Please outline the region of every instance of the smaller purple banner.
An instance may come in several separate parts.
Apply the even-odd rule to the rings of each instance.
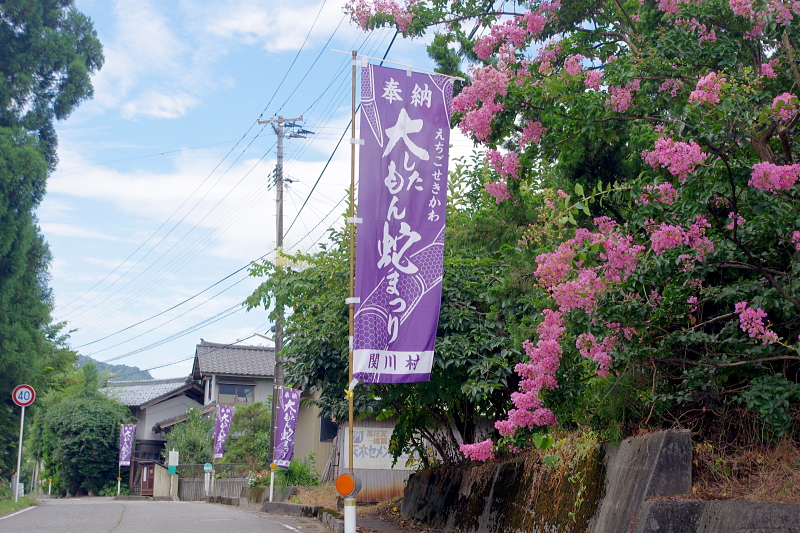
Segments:
[[[130,466],[130,462],[135,433],[136,425],[121,425],[120,438],[119,461],[119,466]]]
[[[217,407],[215,431],[214,450],[214,460],[222,459],[224,454],[225,444],[229,431],[235,406],[230,406],[218,405]]]
[[[299,409],[300,401],[301,391],[288,388],[278,388],[278,401],[277,418],[275,438],[275,447],[273,457],[273,461],[278,467],[288,468],[293,454],[295,433]]]

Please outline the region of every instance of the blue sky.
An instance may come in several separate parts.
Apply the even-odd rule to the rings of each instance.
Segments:
[[[96,95],[58,126],[60,165],[48,181],[48,193],[38,211],[41,227],[52,251],[51,282],[56,304],[55,319],[68,322],[72,346],[85,356],[148,368],[156,378],[187,375],[199,339],[226,344],[270,328],[265,310],[243,311],[237,306],[259,283],[243,271],[219,282],[259,256],[275,257],[275,194],[269,177],[275,166],[275,135],[270,127],[256,124],[257,116],[305,117],[304,128],[316,133],[306,139],[285,140],[285,176],[290,179],[285,198],[284,227],[296,220],[284,242],[291,251],[314,249],[331,225],[341,225],[345,191],[349,181],[349,132],[337,150],[336,145],[350,118],[350,61],[347,55],[329,51],[357,49],[362,55],[383,56],[394,34],[390,29],[363,34],[342,15],[343,0],[278,2],[274,1],[205,2],[190,0],[173,2],[77,0],[76,7],[93,20],[106,57],[104,68],[92,78]],[[425,52],[425,41],[397,38],[386,59],[429,69],[433,67]],[[454,132],[452,157],[471,151],[470,142]],[[244,343],[270,344],[258,338]]]

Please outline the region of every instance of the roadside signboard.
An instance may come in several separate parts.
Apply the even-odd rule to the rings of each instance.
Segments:
[[[35,392],[33,388],[29,385],[23,384],[24,385],[19,385],[13,390],[12,397],[15,404],[21,407],[26,407],[30,405],[34,402],[35,398]]]

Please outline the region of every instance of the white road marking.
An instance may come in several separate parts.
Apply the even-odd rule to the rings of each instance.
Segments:
[[[33,509],[35,506],[30,506],[23,509],[21,510],[11,514],[1,517],[0,516],[0,520],[6,519],[17,515],[29,510]]]

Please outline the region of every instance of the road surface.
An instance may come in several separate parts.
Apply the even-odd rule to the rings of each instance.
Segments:
[[[87,497],[80,498],[43,500],[42,504],[0,518],[0,533],[19,533],[224,533],[327,533],[327,529],[314,519],[265,514],[255,510],[201,502],[115,501],[111,498]]]

